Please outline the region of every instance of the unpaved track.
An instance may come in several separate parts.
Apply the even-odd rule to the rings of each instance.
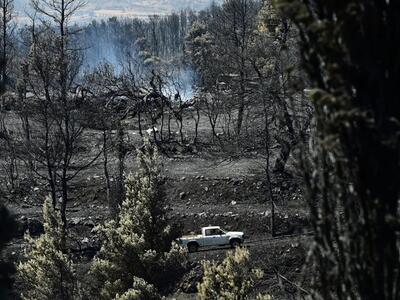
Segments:
[[[282,236],[276,237],[266,236],[261,236],[245,241],[244,247],[249,248],[250,252],[253,250],[268,247],[272,247],[277,244],[289,244],[292,242],[297,242],[300,240],[310,239],[309,238],[314,233],[310,232],[309,233],[289,235]],[[218,258],[223,254],[233,249],[228,246],[226,247],[217,247],[201,249],[194,253],[190,253],[189,256],[192,261],[198,261],[206,259],[213,259],[213,255]]]

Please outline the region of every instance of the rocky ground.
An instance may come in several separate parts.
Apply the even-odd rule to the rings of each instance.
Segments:
[[[298,282],[301,278],[301,270],[304,260],[308,237],[300,234],[310,231],[307,224],[307,216],[298,178],[293,175],[282,175],[274,177],[274,193],[276,197],[276,217],[277,231],[279,235],[292,235],[271,240],[270,232],[271,204],[265,201],[265,185],[263,174],[259,171],[262,160],[255,158],[247,158],[229,161],[214,160],[191,156],[163,159],[166,179],[165,188],[167,193],[169,216],[172,222],[182,223],[185,233],[197,232],[201,226],[218,225],[230,230],[245,231],[250,237],[249,248],[254,259],[254,265],[263,268],[266,274],[265,281],[258,288],[284,298],[288,290],[292,293],[297,291],[293,285],[283,282],[278,273],[291,281]],[[95,226],[105,221],[108,217],[108,208],[104,198],[103,179],[101,175],[92,173],[86,180],[85,194],[80,195],[79,200],[71,201],[68,211],[69,226],[73,235],[72,249],[83,265],[80,272],[83,276],[88,268],[88,264],[99,248],[99,242],[91,231]],[[27,229],[34,235],[42,233],[41,206],[33,199],[44,196],[40,187],[32,187],[32,192],[29,197],[17,203],[13,202],[9,206],[21,224],[18,238],[9,245],[7,253],[9,259],[16,261],[20,259],[24,248],[23,235]],[[196,284],[201,278],[200,260],[222,260],[229,249],[223,249],[190,254],[191,268],[177,287],[177,293],[173,296],[178,299],[190,299],[190,295],[196,292]]]
[[[301,181],[293,168],[288,167],[288,174],[273,175],[273,191],[275,198],[276,226],[279,237],[271,240],[271,204],[265,200],[266,188],[264,169],[265,159],[260,153],[254,151],[232,157],[223,153],[206,149],[186,149],[174,146],[161,156],[164,171],[168,210],[171,222],[182,224],[184,233],[197,232],[202,226],[217,225],[229,230],[243,231],[250,237],[248,245],[254,266],[263,269],[266,275],[265,280],[256,288],[271,293],[277,299],[289,299],[299,291],[294,284],[302,284],[303,275],[302,268],[310,240],[309,236],[304,234],[310,231],[307,219],[307,212],[301,188]],[[100,242],[93,233],[93,228],[107,220],[109,211],[105,198],[104,180],[101,162],[80,175],[67,211],[71,236],[71,248],[79,265],[79,273],[83,278],[90,265],[90,261],[99,249]],[[46,195],[46,186],[30,182],[28,177],[21,196],[15,197],[7,204],[20,223],[19,236],[10,243],[5,254],[9,260],[16,262],[22,258],[24,245],[23,235],[27,230],[33,235],[39,235],[42,231],[41,203]],[[230,249],[221,249],[190,254],[191,268],[178,285],[172,299],[195,299],[196,284],[201,280],[202,273],[200,261],[205,260],[222,260]],[[96,141],[96,132],[90,132],[86,148],[94,153],[100,147]],[[127,161],[127,172],[135,172],[136,166],[132,152]],[[128,134],[130,142],[136,143],[139,139],[137,132],[131,130]],[[209,129],[205,122],[200,128],[200,134],[209,135]],[[115,165],[115,161],[111,160],[111,165]]]

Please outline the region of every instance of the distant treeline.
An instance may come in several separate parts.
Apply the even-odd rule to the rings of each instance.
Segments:
[[[159,16],[155,15],[145,19],[136,18],[130,19],[119,19],[114,17],[107,20],[97,21],[95,20],[84,28],[83,33],[79,38],[86,49],[85,54],[85,66],[92,68],[103,62],[107,62],[118,66],[126,57],[142,55],[146,58],[155,57],[166,60],[176,59],[182,61],[185,45],[185,38],[190,27],[197,18],[195,12],[188,10],[165,16]]]

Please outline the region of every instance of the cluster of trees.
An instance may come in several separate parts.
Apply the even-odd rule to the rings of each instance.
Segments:
[[[71,17],[83,6],[84,1],[72,0],[58,2],[44,1],[31,1],[33,12],[30,24],[18,30],[13,19],[13,0],[2,2],[3,15],[2,60],[2,89],[7,92],[1,97],[0,114],[0,130],[2,161],[5,172],[2,178],[1,188],[7,194],[16,197],[24,188],[45,183],[51,196],[53,207],[60,207],[63,224],[67,227],[66,208],[72,197],[71,190],[80,184],[80,174],[103,157],[107,192],[111,207],[115,208],[123,202],[124,190],[125,156],[132,150],[132,146],[126,143],[125,121],[137,120],[137,127],[141,136],[149,128],[157,144],[175,141],[183,145],[187,142],[183,130],[183,112],[194,103],[185,102],[180,92],[183,54],[183,38],[188,27],[190,13],[184,12],[167,17],[154,17],[147,21],[120,22],[114,19],[101,25],[102,29],[97,34],[111,31],[115,33],[116,46],[124,55],[124,62],[118,67],[105,64],[88,71],[84,69],[86,38],[99,26],[94,23],[83,29],[70,24]],[[103,134],[99,142],[103,146],[97,151],[85,151],[89,142],[83,138],[90,129],[101,130]],[[109,154],[115,152],[118,158],[116,195],[110,196],[112,176],[108,167]],[[180,67],[172,68],[171,56],[175,55]],[[15,62],[12,68],[10,63],[13,58]],[[172,126],[178,127],[178,135]]]
[[[257,149],[268,157],[271,148],[277,146],[280,153],[271,169],[280,172],[285,171],[286,164],[293,150],[305,136],[310,127],[312,116],[312,108],[305,100],[303,92],[306,83],[299,67],[299,59],[297,42],[298,32],[289,20],[280,16],[269,1],[242,0],[244,1],[226,1],[220,6],[215,5],[200,13],[188,34],[187,43],[187,51],[199,76],[197,83],[197,97],[210,123],[213,135],[221,144],[231,146],[232,139],[236,141],[236,149],[241,151],[247,148]],[[290,92],[289,86],[297,85],[297,89]]]
[[[2,188],[13,194],[21,190],[21,182],[33,179],[47,184],[54,206],[60,205],[63,222],[67,224],[65,209],[71,198],[71,188],[79,184],[80,174],[102,158],[108,198],[112,212],[122,203],[124,192],[123,181],[126,157],[134,147],[126,143],[127,132],[132,125],[142,136],[147,129],[160,148],[172,143],[189,150],[198,143],[207,141],[198,136],[201,116],[207,116],[211,129],[211,145],[217,145],[228,151],[240,152],[246,149],[257,149],[266,155],[266,173],[273,169],[282,173],[293,150],[309,127],[312,109],[305,102],[301,92],[287,94],[289,83],[301,83],[297,60],[296,32],[290,22],[278,16],[269,3],[256,1],[226,1],[221,7],[214,5],[209,9],[196,14],[190,11],[163,17],[152,17],[148,20],[119,21],[115,19],[100,23],[93,22],[82,31],[76,25],[71,26],[70,19],[84,2],[71,0],[62,2],[32,1],[35,13],[31,18],[31,24],[18,31],[20,43],[16,43],[16,35],[11,26],[12,4],[8,7],[6,39],[10,41],[4,51],[6,58],[15,56],[14,70],[4,67],[10,75],[7,86],[8,92],[2,99],[1,124],[2,150],[6,174],[3,178]],[[86,42],[109,36],[120,62],[114,66],[106,63],[88,70],[84,68]],[[97,139],[101,149],[96,152],[84,150],[89,146],[83,136],[92,129],[101,130],[103,134]],[[270,166],[271,149],[278,144],[280,152],[274,165]],[[185,98],[184,91],[192,82],[197,90],[191,99]],[[118,161],[117,170],[112,175],[108,163],[115,153]],[[89,47],[86,54],[97,57],[102,55],[92,54],[98,47]],[[185,119],[192,119],[193,128],[185,128]],[[116,186],[114,190],[111,177],[115,177]],[[19,51],[11,51],[13,45]]]
[[[31,0],[35,12],[31,17],[31,24],[18,31],[12,18],[13,0],[2,0],[0,17],[0,134],[5,194],[14,194],[23,180],[45,181],[51,196],[44,205],[46,234],[37,240],[29,240],[32,246],[27,261],[19,266],[20,279],[26,284],[25,298],[30,299],[76,299],[82,291],[77,285],[73,265],[67,252],[67,224],[66,207],[71,198],[71,187],[79,181],[79,175],[102,156],[108,197],[115,219],[100,229],[104,239],[103,248],[93,266],[92,273],[97,282],[96,291],[100,299],[155,299],[172,283],[163,281],[169,273],[180,274],[184,268],[184,253],[172,243],[177,234],[166,222],[159,176],[154,165],[154,153],[148,148],[142,158],[142,173],[124,183],[126,154],[135,149],[126,141],[128,125],[133,123],[142,135],[148,128],[154,142],[162,149],[164,144],[173,142],[185,145],[189,142],[184,131],[184,117],[194,118],[195,136],[190,142],[197,143],[200,117],[206,115],[212,131],[212,142],[225,150],[241,151],[255,147],[265,155],[267,186],[271,186],[271,171],[282,172],[294,148],[303,146],[301,161],[315,236],[311,260],[314,269],[313,294],[320,299],[399,299],[399,239],[399,129],[400,111],[397,90],[400,74],[397,50],[400,7],[397,1],[333,1],[279,0],[273,1],[227,0],[197,14],[189,13],[123,22],[113,19],[103,24],[92,23],[83,33],[91,39],[107,31],[114,36],[122,63],[118,71],[108,64],[83,73],[84,49],[78,28],[69,24],[71,17],[84,3],[79,0]],[[239,252],[220,265],[205,264],[206,276],[199,288],[201,297],[229,298],[234,290],[246,297],[256,278],[257,272],[244,276],[236,266],[247,260],[248,254]],[[195,96],[190,102],[182,98],[174,66],[176,57],[180,67],[186,63],[194,68]],[[91,129],[101,129],[101,147],[96,151],[85,151],[85,133]],[[117,155],[117,195],[112,197],[109,167],[110,152]],[[235,278],[235,286],[226,287],[220,278]],[[271,164],[272,150],[277,145],[279,150],[275,162]],[[50,274],[63,277],[55,283],[50,280]],[[270,189],[266,198],[273,204],[274,196]],[[0,247],[7,241],[1,232]],[[40,277],[47,285],[39,286]],[[2,283],[8,275],[0,274]],[[307,96],[304,87],[311,87]],[[232,271],[234,276],[224,276]]]
[[[139,172],[127,180],[127,196],[123,203],[117,220],[109,222],[96,229],[103,237],[103,245],[92,265],[88,275],[91,279],[91,285],[80,283],[76,275],[74,264],[62,243],[63,239],[63,223],[60,213],[55,210],[49,197],[45,202],[43,209],[44,227],[45,233],[36,239],[26,236],[27,242],[31,245],[26,253],[26,260],[18,265],[18,277],[24,291],[21,295],[23,299],[114,299],[123,300],[146,299],[161,299],[161,294],[166,293],[187,268],[188,263],[186,251],[173,242],[179,235],[177,228],[168,224],[163,206],[164,199],[159,168],[157,164],[157,152],[147,144],[139,156],[141,168]],[[250,256],[248,250],[239,248],[234,252],[229,252],[225,260],[219,264],[211,262],[203,262],[204,276],[198,287],[200,299],[252,299],[255,285],[263,276],[263,271],[250,267]],[[259,294],[256,299],[261,300],[273,299],[268,295]]]
[[[184,43],[187,32],[196,16],[193,11],[187,10],[165,16],[151,15],[148,20],[138,19],[128,19],[122,20],[115,17],[107,20],[95,21],[85,27],[79,39],[83,41],[88,49],[85,51],[86,61],[85,63],[90,67],[95,67],[103,61],[107,61],[116,65],[124,65],[127,57],[136,56],[143,56],[148,62],[152,59],[157,60],[173,61],[178,65],[183,63],[184,47]]]
[[[138,154],[140,168],[138,173],[128,178],[126,186],[127,194],[117,218],[96,229],[102,240],[102,248],[95,258],[87,276],[91,279],[81,283],[76,275],[75,267],[70,255],[66,249],[62,217],[60,213],[54,209],[51,199],[47,198],[43,207],[44,233],[37,239],[26,236],[29,247],[25,254],[25,260],[19,264],[17,268],[19,281],[22,286],[22,299],[72,299],[108,299],[125,300],[144,299],[155,300],[162,299],[161,295],[166,294],[187,269],[188,265],[187,252],[174,242],[180,233],[178,227],[170,225],[166,217],[165,198],[156,150],[148,142]],[[200,299],[252,299],[254,285],[263,277],[262,271],[250,267],[250,253],[244,249],[239,249],[228,254],[227,258],[220,264],[204,262],[204,277],[198,287]],[[257,300],[269,300],[271,296],[258,294]]]
[[[161,175],[158,164],[157,151],[147,143],[138,155],[140,164],[140,171],[134,176],[127,178],[127,195],[123,203],[116,220],[110,221],[96,230],[103,241],[102,247],[94,261],[88,276],[92,279],[90,285],[84,285],[76,276],[75,267],[66,245],[67,238],[61,214],[54,207],[50,198],[45,201],[43,208],[44,229],[45,233],[36,239],[26,236],[27,241],[30,246],[26,253],[26,260],[20,263],[18,267],[18,277],[23,287],[22,299],[161,299],[160,293],[167,291],[177,278],[181,277],[187,266],[186,252],[173,242],[181,234],[176,226],[171,226],[166,219],[165,200]]]

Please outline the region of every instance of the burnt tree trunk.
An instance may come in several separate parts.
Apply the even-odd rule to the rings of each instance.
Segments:
[[[106,197],[109,208],[109,212],[111,216],[111,217],[115,217],[117,210],[116,204],[112,201],[111,194],[111,184],[109,171],[108,166],[108,134],[106,130],[103,130],[103,167],[106,184]]]
[[[125,196],[124,181],[125,163],[126,149],[124,141],[124,131],[123,127],[122,122],[123,121],[119,120],[117,126],[117,149],[118,165],[117,186],[117,204],[118,206],[122,205],[123,200]]]

